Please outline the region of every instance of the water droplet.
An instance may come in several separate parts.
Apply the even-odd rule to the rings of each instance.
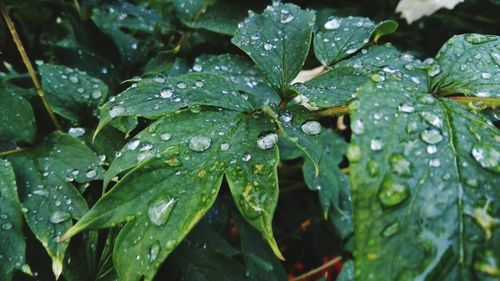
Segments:
[[[438,159],[433,159],[429,160],[429,166],[434,167],[439,167],[441,165],[441,161]]]
[[[421,139],[427,143],[430,144],[436,144],[442,141],[443,140],[443,136],[441,134],[439,130],[433,129],[427,129],[423,131],[422,131],[420,135]]]
[[[403,176],[407,176],[410,175],[411,164],[403,155],[399,154],[394,154],[390,156],[389,160],[391,164],[391,170],[395,173]]]
[[[160,251],[160,247],[161,249],[159,242],[155,241],[151,247],[149,251],[149,260],[152,262],[156,260]]]
[[[192,137],[189,142],[189,148],[194,151],[198,152],[202,152],[206,150],[210,147],[211,143],[211,139],[205,136],[199,135]]]
[[[102,92],[99,90],[94,90],[91,95],[93,99],[98,99],[102,96]]]
[[[427,112],[421,112],[420,115],[426,122],[438,128],[441,128],[443,124],[443,120],[438,116],[435,114],[431,112]]]
[[[187,87],[186,83],[185,83],[181,81],[177,83],[176,86],[177,88],[182,89],[186,89]]]
[[[4,230],[8,230],[12,229],[13,226],[12,223],[6,222],[8,223],[4,223],[2,226],[3,231]]]
[[[303,123],[301,127],[302,131],[306,134],[309,135],[316,135],[320,134],[321,130],[321,124],[317,121],[306,121],[308,122]]]
[[[66,221],[71,218],[71,214],[67,212],[63,211],[54,211],[56,212],[52,213],[49,219],[51,223],[56,224]]]
[[[428,75],[432,77],[434,77],[441,73],[441,70],[440,65],[436,64],[434,64],[430,66],[428,70]]]
[[[165,83],[165,78],[162,76],[156,76],[153,78],[153,82],[154,81],[157,83],[161,84]]]
[[[48,197],[49,195],[49,191],[42,189],[38,189],[34,191],[33,190],[33,194],[38,195],[44,197]]]
[[[247,162],[251,160],[252,158],[251,154],[244,154],[242,158],[242,161]]]
[[[71,75],[70,77],[69,75],[69,79],[72,83],[76,83],[75,84],[79,82],[79,80],[77,76],[73,75]]]
[[[166,141],[170,140],[172,135],[169,133],[164,133],[160,135],[160,139],[164,141]]]
[[[393,222],[385,227],[382,233],[382,236],[385,237],[390,237],[397,233],[399,230],[399,222]]]
[[[338,29],[340,26],[340,21],[338,19],[334,18],[332,19],[331,19],[326,22],[325,21],[324,27],[325,29],[330,30]]]
[[[399,112],[410,113],[414,112],[415,108],[410,104],[401,104],[400,106],[399,104],[398,110]]]
[[[361,151],[360,147],[354,144],[349,144],[346,153],[346,155],[350,162],[358,162],[361,158]]]
[[[73,127],[69,129],[68,132],[69,135],[75,137],[79,137],[85,134],[85,129],[81,127]]]
[[[435,154],[437,151],[438,150],[436,145],[428,145],[426,150],[428,150],[426,151],[430,154]]]
[[[199,80],[195,82],[195,86],[199,88],[202,88],[204,85],[203,81]]]
[[[168,199],[161,198],[159,199],[154,201],[149,205],[148,212],[148,216],[151,222],[156,225],[158,226],[162,226],[167,222],[172,211],[175,206],[176,201],[174,198]]]
[[[284,16],[282,15],[281,19],[281,23],[284,24],[290,23],[294,18],[294,16],[290,14]]]
[[[381,139],[377,138],[371,140],[370,145],[371,150],[375,151],[379,151],[379,150],[383,149],[384,145],[383,141]]]
[[[168,98],[172,97],[173,93],[173,92],[172,88],[168,87],[166,87],[161,90],[160,95],[163,98]]]
[[[482,78],[485,79],[489,79],[493,76],[492,75],[491,73],[483,72],[481,75]]]
[[[278,135],[275,133],[267,133],[258,138],[257,142],[257,146],[261,149],[269,149],[273,148],[278,141]]]
[[[114,118],[124,113],[125,112],[125,108],[121,106],[114,106],[109,110],[109,114],[111,118]]]
[[[189,105],[188,108],[192,113],[197,113],[201,112],[202,108],[201,105]]]
[[[95,178],[97,175],[97,171],[93,169],[89,169],[86,173],[87,174],[85,174],[87,178]]]
[[[363,122],[359,119],[355,119],[351,124],[351,128],[352,132],[356,134],[360,134],[364,133],[365,129]]]
[[[127,148],[130,150],[134,150],[139,146],[140,142],[140,140],[138,139],[133,139],[135,140],[131,140],[127,145]]]
[[[369,173],[371,176],[375,176],[377,175],[379,170],[379,166],[378,162],[374,159],[372,159],[367,162],[367,166]]]
[[[393,179],[387,176],[383,180],[379,188],[378,194],[378,198],[384,207],[391,207],[396,206],[400,204],[409,197],[409,188],[405,185],[397,182]]]
[[[375,82],[381,82],[385,81],[385,77],[382,75],[377,74],[373,74],[371,77],[371,80]]]
[[[279,117],[279,118],[282,122],[287,123],[291,122],[293,117],[292,113],[288,111],[286,111],[282,113]]]
[[[500,158],[500,151],[494,147],[484,144],[475,144],[472,149],[472,155],[474,158],[482,167],[498,173],[500,172],[500,166],[499,162]]]
[[[196,64],[193,66],[193,71],[197,72],[201,72],[202,70],[202,65]]]
[[[230,145],[227,143],[222,143],[220,146],[221,151],[227,151],[229,149]]]
[[[273,45],[269,43],[265,43],[264,45],[264,49],[267,51],[268,51],[272,50],[274,46]]]

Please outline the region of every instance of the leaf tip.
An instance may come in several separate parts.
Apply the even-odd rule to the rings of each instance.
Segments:
[[[56,280],[58,280],[58,279],[62,273],[63,267],[62,261],[57,258],[54,258],[52,262],[52,270],[54,274]]]

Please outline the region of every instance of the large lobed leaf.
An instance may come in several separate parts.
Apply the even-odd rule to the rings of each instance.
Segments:
[[[203,216],[212,205],[218,193],[225,172],[237,206],[247,221],[260,231],[264,239],[270,244],[276,255],[280,254],[273,236],[271,223],[278,196],[277,174],[278,154],[274,136],[264,149],[258,147],[262,137],[272,133],[274,126],[266,116],[252,116],[234,111],[224,110],[215,110],[209,107],[195,112],[186,109],[182,111],[164,116],[133,138],[121,151],[108,170],[105,181],[127,172],[114,188],[97,202],[95,206],[72,228],[65,234],[65,238],[87,229],[96,229],[114,226],[121,223],[128,222],[119,234],[114,250],[114,262],[121,280],[138,280],[142,275],[147,280],[151,280],[162,262]]]
[[[348,156],[351,163],[351,182],[355,211],[355,248],[356,274],[358,280],[495,280],[500,276],[497,262],[500,258],[499,252],[500,230],[497,226],[500,222],[500,194],[498,190],[500,183],[500,132],[481,117],[468,112],[464,107],[449,101],[434,98],[425,92],[392,79],[382,82],[368,84],[360,90],[356,109],[352,115],[353,138],[348,150]]]

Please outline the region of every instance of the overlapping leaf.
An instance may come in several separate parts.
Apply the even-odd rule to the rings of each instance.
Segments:
[[[335,63],[348,56],[353,54],[369,43],[371,37],[374,37],[374,41],[377,41],[379,37],[394,32],[398,26],[396,22],[392,21],[385,21],[377,24],[367,18],[357,17],[329,17],[325,22],[321,23],[321,28],[315,33],[314,40],[314,51],[317,58],[323,65],[327,66]]]
[[[16,183],[14,173],[11,164],[7,161],[0,158],[0,278],[7,281],[11,280],[14,271],[23,269],[28,272],[29,268],[25,263],[25,242],[22,230],[23,224],[23,217],[21,205],[18,197]]]
[[[144,60],[151,50],[162,45],[160,42],[153,37],[154,32],[165,33],[171,31],[171,24],[153,11],[124,2],[118,2],[117,4],[113,4],[93,9],[91,17],[95,24],[107,35],[114,41],[120,52],[123,61],[129,64]]]
[[[257,65],[265,74],[272,86],[279,90],[281,95],[286,95],[286,91],[289,82],[293,80],[301,69],[309,50],[312,32],[314,24],[315,16],[313,11],[303,10],[292,4],[280,4],[267,7],[262,14],[257,14],[251,13],[239,26],[234,37],[232,38],[232,42],[248,54]]]
[[[208,73],[213,73],[221,75],[225,77],[239,90],[247,94],[249,102],[256,108],[273,103],[279,103],[279,97],[273,89],[269,86],[260,72],[252,63],[238,56],[227,54],[226,55],[212,56],[202,56],[196,59],[193,68],[194,71],[202,71]]]
[[[29,102],[23,98],[9,93],[2,88],[0,88],[0,99],[2,103],[0,107],[0,143],[7,142],[14,144],[18,142],[24,142],[31,143],[34,139],[36,132],[36,125],[33,111]]]
[[[85,183],[102,178],[103,171],[98,157],[82,142],[70,136],[60,133],[53,133],[47,137],[41,145],[31,150],[14,155],[8,158],[14,168],[18,185],[20,200],[25,210],[24,214],[28,225],[38,239],[46,249],[53,260],[53,270],[57,277],[62,272],[62,264],[68,243],[59,241],[59,237],[72,226],[72,219],[80,219],[88,209],[87,204],[77,189],[73,186],[72,182]]]
[[[166,114],[188,106],[193,108],[205,105],[209,105],[216,106],[238,111],[244,111],[250,109],[251,105],[242,97],[229,81],[223,77],[215,74],[201,73],[189,73],[183,75],[168,77],[159,76],[152,78],[141,79],[124,91],[101,107],[101,116],[98,131],[105,125],[115,118],[120,117],[142,117],[154,119]]]
[[[441,95],[465,94],[466,95],[482,97],[500,97],[500,37],[492,35],[469,34],[455,36],[447,41],[437,55],[435,63],[429,67],[428,72],[430,78],[430,90],[434,93]]]
[[[271,134],[275,126],[265,117],[253,117],[240,112],[225,110],[215,110],[209,107],[195,112],[186,109],[180,112],[167,115],[155,122],[131,140],[121,151],[108,170],[105,181],[128,171],[115,187],[100,200],[65,236],[69,237],[83,230],[110,227],[129,221],[122,230],[117,239],[114,252],[114,262],[120,277],[124,280],[137,280],[143,275],[148,281],[153,278],[159,265],[171,252],[207,211],[215,200],[225,171],[237,205],[245,218],[262,233],[277,255],[279,251],[272,235],[271,222],[277,200],[278,192],[276,168],[278,161],[277,149],[273,143],[267,143],[266,149],[259,148],[258,140],[264,135]]]
[[[392,79],[372,85],[368,84],[360,90],[358,106],[352,116],[354,135],[347,154],[351,163],[351,180],[355,211],[355,243],[356,278],[362,280],[476,280],[493,280],[499,276],[497,261],[500,257],[498,253],[500,232],[500,211],[498,187],[500,183],[500,156],[499,131],[480,116],[474,115],[461,106],[450,101],[436,99],[417,88],[410,88]]]
[[[39,66],[40,74],[42,78],[42,86],[46,93],[45,94],[48,102],[53,110],[60,115],[70,120],[77,121],[93,115],[93,110],[106,99],[108,92],[108,87],[100,80],[91,76],[80,70],[59,65],[54,65],[45,63]]]

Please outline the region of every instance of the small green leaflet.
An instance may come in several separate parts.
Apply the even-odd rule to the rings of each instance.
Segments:
[[[155,119],[161,116],[175,111],[185,107],[190,107],[194,111],[199,110],[199,106],[206,105],[216,106],[238,111],[245,111],[251,109],[251,105],[238,92],[228,80],[221,76],[215,74],[203,73],[190,73],[173,77],[158,76],[151,78],[137,79],[133,80],[134,84],[102,106],[100,110],[100,121],[97,132],[114,118],[128,116]]]
[[[239,56],[228,54],[223,54],[225,55],[213,56],[205,55],[197,58],[193,66],[193,71],[197,72],[202,71],[205,73],[214,73],[226,77],[238,90],[247,94],[248,99],[255,109],[265,105],[274,103],[279,104],[279,97],[273,89],[268,85],[266,80],[262,75],[259,69],[257,69],[253,63]]]
[[[22,229],[23,225],[23,216],[20,202],[19,201],[14,173],[11,165],[7,160],[0,159],[0,280],[10,281],[15,270],[22,270],[30,274],[29,266],[25,262],[25,241]]]
[[[100,30],[111,38],[115,43],[125,63],[130,64],[145,60],[149,52],[154,49],[163,45],[160,40],[155,39],[153,35],[156,33],[165,33],[171,31],[172,28],[169,22],[153,11],[124,2],[118,2],[117,4],[105,6],[93,9],[91,17],[94,22]],[[140,38],[139,40],[135,36]]]
[[[500,184],[500,132],[481,116],[468,112],[463,106],[447,100],[437,99],[417,88],[411,88],[396,80],[391,79],[381,82],[368,84],[359,90],[357,108],[352,115],[353,136],[347,154],[352,166],[350,176],[354,203],[356,280],[477,280],[492,280],[499,277],[500,270],[497,262],[500,258],[500,252],[495,250],[500,248],[500,197],[497,188]]]
[[[279,91],[281,95],[287,95],[288,84],[294,79],[302,68],[304,62],[309,50],[315,18],[314,11],[302,10],[299,7],[292,4],[277,4],[266,8],[262,14],[258,14],[252,13],[239,25],[235,35],[232,39],[233,44],[240,48],[250,56],[264,73],[273,87]]]
[[[436,61],[428,68],[428,73],[431,78],[430,91],[441,96],[457,94],[464,94],[469,96],[486,97],[500,97],[500,37],[492,35],[469,34],[455,36],[446,42],[436,56]]]
[[[73,219],[79,219],[85,214],[88,208],[85,200],[72,182],[83,184],[102,178],[103,170],[100,166],[100,160],[82,141],[59,132],[55,132],[48,136],[42,144],[33,149],[10,156],[9,160],[14,168],[18,184],[20,201],[25,209],[24,215],[28,225],[37,238],[46,249],[53,260],[53,270],[56,277],[60,275],[62,270],[62,265],[68,242],[59,242],[59,237],[71,227]]]
[[[68,238],[83,230],[111,227],[127,222],[118,236],[114,250],[114,263],[121,280],[139,280],[142,275],[147,280],[152,280],[159,266],[164,260],[211,207],[218,193],[225,172],[237,205],[240,211],[250,224],[257,228],[276,254],[281,257],[272,233],[271,223],[278,196],[277,174],[278,154],[276,144],[278,136],[274,133],[274,125],[266,115],[249,115],[235,111],[216,109],[212,107],[203,107],[193,112],[188,109],[166,115],[145,129],[126,144],[112,163],[105,177],[105,184],[116,176],[123,176],[110,192],[103,196],[89,212],[72,228],[63,237]]]
[[[30,143],[34,140],[36,132],[36,125],[33,111],[29,102],[22,97],[10,93],[6,91],[0,86],[0,100],[2,101],[2,105],[0,108],[0,143],[8,142],[14,144],[21,142]]]
[[[108,87],[100,80],[91,76],[80,70],[59,65],[54,65],[45,63],[39,66],[40,74],[42,78],[42,85],[48,102],[53,110],[60,115],[72,121],[80,121],[87,117],[93,116],[93,111],[106,99],[108,92]]]
[[[335,63],[355,53],[369,43],[371,37],[374,37],[375,43],[381,36],[392,33],[397,29],[398,24],[394,21],[386,21],[376,24],[368,18],[356,17],[329,17],[321,26],[319,30],[315,32],[314,39],[314,51],[317,58],[323,65],[327,66]]]

